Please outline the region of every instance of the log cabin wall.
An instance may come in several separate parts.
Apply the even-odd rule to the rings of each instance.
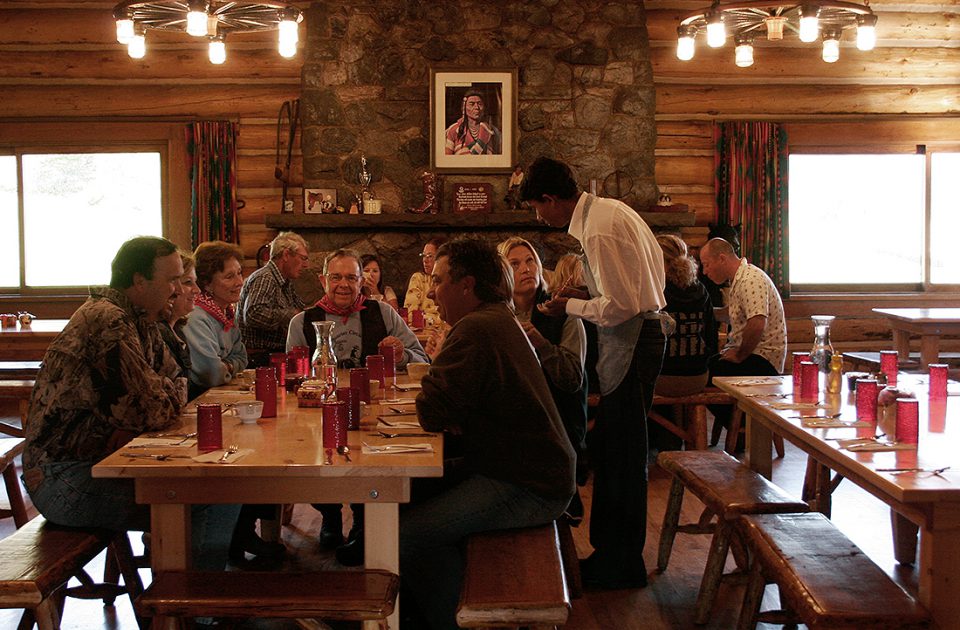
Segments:
[[[694,244],[702,242],[713,213],[713,121],[770,119],[786,123],[792,147],[869,146],[886,148],[960,141],[960,0],[934,2],[875,0],[870,4],[879,17],[877,49],[861,53],[845,35],[838,63],[824,64],[818,46],[787,42],[772,48],[757,43],[754,66],[744,69],[734,66],[732,45],[714,51],[699,43],[691,63],[675,59],[676,27],[680,15],[710,3],[698,0],[647,0],[646,11],[657,103],[656,181],[660,189],[697,212],[697,227],[684,229],[684,237]],[[0,6],[0,86],[0,119],[11,122],[40,121],[62,124],[65,138],[89,121],[110,120],[154,122],[225,118],[239,120],[239,197],[247,203],[240,213],[240,241],[251,268],[256,250],[276,233],[264,226],[265,217],[280,210],[280,189],[273,176],[277,111],[283,101],[299,97],[302,57],[285,61],[275,51],[273,36],[251,34],[229,42],[227,63],[218,67],[207,62],[205,45],[185,35],[149,33],[145,59],[132,60],[115,40],[110,1],[5,0]],[[889,344],[889,331],[868,310],[874,306],[937,304],[960,306],[957,295],[950,293],[933,296],[902,295],[877,298],[824,296],[791,298],[787,303],[791,344],[802,349],[813,339],[807,317],[815,311],[840,315],[833,340],[841,349]],[[70,310],[76,301],[52,305],[38,302],[35,313],[50,316]],[[302,183],[302,167],[296,150],[291,182]],[[0,305],[25,302],[17,297],[0,301]],[[290,190],[292,199],[300,200],[300,187]],[[558,0],[540,0],[553,11]]]

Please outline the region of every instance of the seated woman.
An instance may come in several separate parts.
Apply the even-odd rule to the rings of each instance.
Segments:
[[[583,277],[583,265],[580,256],[572,253],[561,255],[556,264],[552,277],[549,282],[555,294],[565,287],[573,287],[586,289]],[[581,319],[583,325],[586,332],[587,344],[587,349],[585,366],[588,384],[588,392],[599,392],[599,379],[596,369],[598,357],[598,342],[596,325],[591,322]],[[578,481],[582,486],[586,481],[587,470],[582,465],[578,470]]]
[[[228,383],[247,366],[247,356],[239,328],[235,325],[234,308],[243,285],[242,268],[243,253],[238,246],[220,241],[200,243],[194,254],[198,287],[202,291],[196,298],[196,304],[183,330],[190,350],[191,367],[189,380],[202,392],[210,388]]]
[[[396,310],[399,310],[399,304],[398,299],[392,287],[388,286],[384,286],[379,258],[374,254],[366,254],[361,257],[361,265],[364,278],[364,283],[362,291],[364,295],[372,299],[385,302]]]
[[[514,272],[512,294],[516,316],[536,352],[568,437],[580,463],[585,447],[584,443],[587,427],[587,383],[585,378],[586,334],[582,321],[575,317],[550,317],[540,312],[535,306],[549,298],[541,261],[534,247],[522,237],[511,237],[499,244],[498,251]],[[573,498],[567,511],[577,519],[583,517],[583,506],[578,492]]]
[[[418,310],[423,311],[427,325],[439,324],[440,320],[437,304],[428,296],[431,286],[431,276],[433,272],[436,253],[438,249],[445,241],[441,238],[432,238],[424,246],[420,255],[422,262],[423,271],[414,272],[409,281],[404,303],[404,307],[409,311]]]
[[[192,254],[180,252],[180,256],[184,272],[180,279],[182,291],[173,302],[169,313],[158,325],[161,335],[171,354],[177,362],[184,377],[189,377],[191,365],[189,350],[183,330],[186,324],[187,316],[194,308],[196,298],[200,292],[197,282],[194,258]],[[194,397],[187,394],[188,399]]]

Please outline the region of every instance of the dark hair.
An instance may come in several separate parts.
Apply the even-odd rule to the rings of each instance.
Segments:
[[[466,102],[469,97],[475,96],[480,98],[485,108],[486,102],[486,98],[477,88],[469,88],[464,94],[461,101],[461,113],[460,124],[457,129],[456,135],[460,140],[465,140],[468,126],[466,111]],[[484,117],[486,116],[486,112],[484,108]]]
[[[545,194],[553,195],[563,200],[572,199],[578,194],[580,190],[572,169],[565,163],[542,156],[532,163],[526,173],[520,189],[520,201],[542,201]]]
[[[459,238],[443,244],[438,250],[436,258],[447,257],[451,278],[456,281],[471,275],[475,280],[474,293],[481,302],[488,303],[506,302],[512,299],[512,273],[492,244],[478,239],[466,238]],[[511,281],[508,286],[504,280],[509,270]]]
[[[111,263],[111,275],[110,286],[115,289],[127,289],[133,285],[134,274],[138,273],[148,280],[153,278],[154,267],[156,258],[165,257],[178,251],[176,245],[167,239],[151,236],[140,236],[131,239],[122,244]]]
[[[237,245],[220,241],[203,242],[196,248],[194,255],[196,263],[197,283],[200,289],[205,291],[215,274],[224,270],[227,259],[234,258],[242,265],[244,257],[241,248]]]
[[[447,239],[440,237],[433,237],[424,244],[424,248],[427,245],[432,245],[436,248],[439,249],[443,244],[447,242]]]
[[[380,277],[377,286],[377,290],[383,295],[383,269],[377,254],[363,254],[360,259],[360,263],[361,273],[368,263],[375,262],[380,270]]]

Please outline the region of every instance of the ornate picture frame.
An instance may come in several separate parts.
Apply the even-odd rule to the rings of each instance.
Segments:
[[[430,108],[431,170],[441,173],[508,173],[513,170],[517,154],[517,68],[476,69],[432,68],[430,74]]]

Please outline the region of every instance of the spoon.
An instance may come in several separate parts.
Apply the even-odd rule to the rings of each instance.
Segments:
[[[350,462],[352,461],[349,454],[350,450],[347,445],[342,445],[337,448],[338,455],[339,454],[345,458],[346,462]]]

